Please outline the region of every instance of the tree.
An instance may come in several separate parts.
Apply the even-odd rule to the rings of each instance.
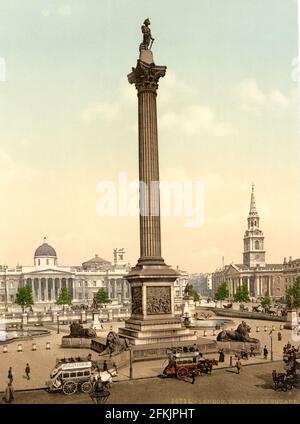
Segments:
[[[107,290],[103,288],[100,288],[97,293],[96,296],[96,303],[101,305],[102,304],[106,304],[110,302],[110,301]]]
[[[216,293],[215,294],[215,298],[217,301],[221,301],[221,302],[226,299],[229,295],[229,290],[228,290],[226,282],[223,282],[219,287]]]
[[[25,308],[32,306],[34,304],[32,292],[32,288],[30,284],[28,284],[23,287],[20,287],[17,292],[16,295],[15,303],[22,307],[22,310],[24,314]]]
[[[72,297],[70,293],[67,288],[62,288],[60,291],[57,299],[56,302],[57,305],[63,305],[63,310],[65,310],[65,305],[71,305],[72,301]]]
[[[294,283],[293,286],[287,288],[286,291],[286,298],[288,307],[293,308],[300,308],[300,277],[298,277]]]
[[[198,292],[194,290],[192,290],[192,296],[194,301],[196,302],[200,301],[201,298]]]
[[[265,293],[265,296],[261,298],[261,303],[260,301],[262,308],[270,308],[271,306],[271,299],[267,293]]]
[[[247,302],[251,299],[249,299],[249,294],[248,289],[246,284],[242,284],[241,286],[238,286],[234,295],[234,300],[237,302]]]

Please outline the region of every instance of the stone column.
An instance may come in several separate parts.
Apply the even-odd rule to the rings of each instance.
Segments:
[[[41,299],[41,280],[42,279],[38,278],[38,300],[40,303]]]
[[[137,66],[128,77],[129,82],[135,84],[137,90],[138,102],[139,156],[140,203],[140,256],[139,263],[164,263],[161,254],[160,204],[159,195],[159,173],[158,150],[157,111],[156,99],[159,79],[165,75],[167,67],[154,65],[152,55],[152,51],[141,52]]]

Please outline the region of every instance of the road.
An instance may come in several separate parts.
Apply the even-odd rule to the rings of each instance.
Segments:
[[[282,372],[282,364],[278,362],[259,365],[244,366],[239,376],[234,368],[230,369],[222,369],[214,371],[211,376],[197,377],[195,384],[175,379],[169,379],[152,378],[114,383],[107,404],[135,404],[139,403],[156,404],[222,403],[300,403],[300,388],[294,388],[286,393],[281,391],[275,392],[272,388],[272,382],[271,373],[274,368]],[[59,394],[49,394],[45,390],[38,391],[16,392],[15,403],[24,404],[28,403],[35,404],[89,404],[93,403],[89,396],[81,393],[70,396]]]

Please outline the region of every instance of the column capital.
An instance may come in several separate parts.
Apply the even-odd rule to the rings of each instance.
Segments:
[[[158,66],[153,63],[151,64],[146,63],[138,59],[136,68],[132,68],[132,72],[128,76],[128,80],[130,84],[135,84],[138,93],[148,91],[156,93],[158,86],[158,82],[160,78],[165,76],[166,71],[167,67],[165,66]]]

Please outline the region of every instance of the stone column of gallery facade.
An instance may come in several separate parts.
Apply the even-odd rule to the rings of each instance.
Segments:
[[[137,65],[128,76],[129,83],[134,84],[137,90],[138,102],[139,163],[140,195],[140,257],[136,265],[126,277],[131,286],[132,308],[132,314],[130,318],[125,324],[125,328],[119,329],[119,334],[130,339],[133,345],[151,344],[165,342],[173,345],[181,341],[196,340],[194,334],[181,325],[181,321],[174,315],[174,283],[179,274],[166,264],[161,256],[161,236],[160,223],[159,178],[158,139],[157,120],[157,111],[156,102],[159,79],[165,76],[166,66],[158,66],[154,64],[151,50],[142,48]]]

